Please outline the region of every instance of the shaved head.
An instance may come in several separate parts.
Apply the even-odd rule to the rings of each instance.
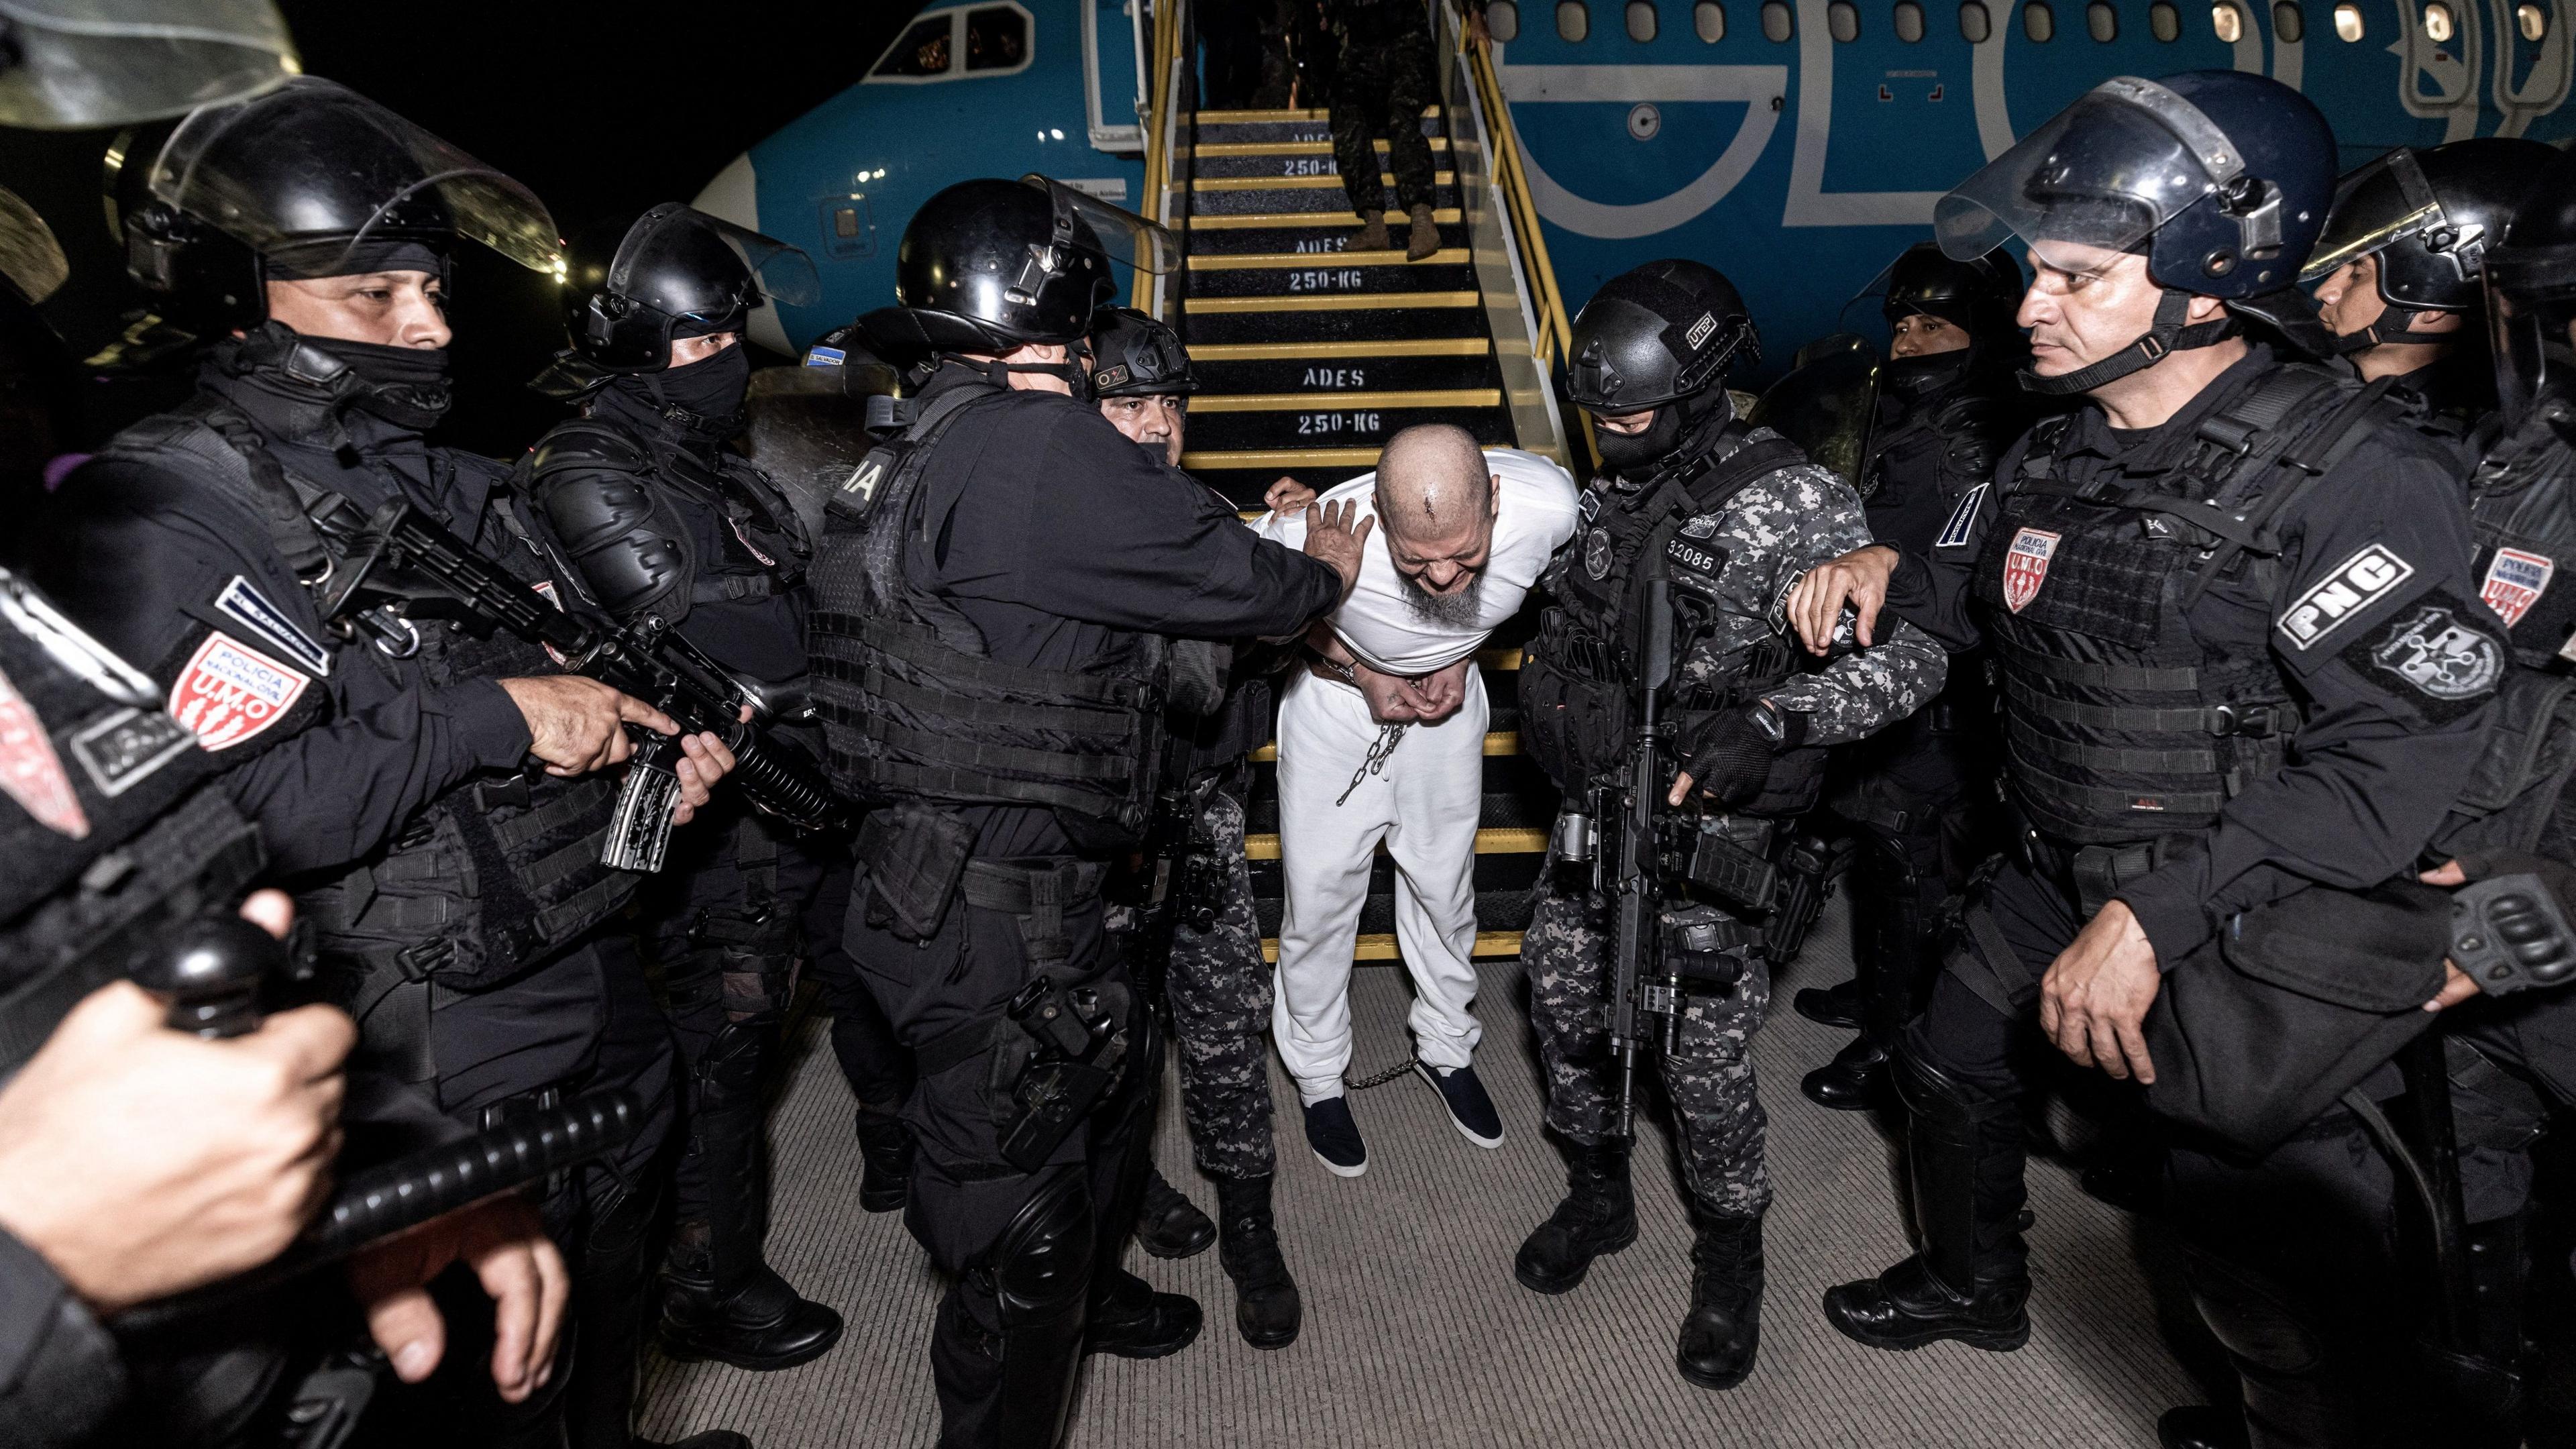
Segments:
[[[1488,560],[1501,487],[1475,438],[1463,428],[1446,424],[1427,424],[1404,429],[1390,438],[1381,452],[1374,490],[1377,515],[1392,564],[1419,600],[1447,600],[1451,611],[1473,617],[1474,591]]]

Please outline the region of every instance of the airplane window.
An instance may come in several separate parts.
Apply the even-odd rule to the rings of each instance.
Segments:
[[[2116,40],[2118,31],[2118,21],[2116,9],[2108,0],[2093,0],[2087,7],[2087,25],[2090,36],[2096,43],[2110,43]]]
[[[1580,0],[1560,0],[1556,8],[1556,23],[1560,39],[1578,44],[1588,38],[1589,28],[1588,7]]]
[[[1027,16],[1011,6],[972,10],[967,17],[966,68],[970,71],[1017,69],[1028,59]]]
[[[1628,0],[1624,13],[1626,30],[1629,38],[1635,43],[1649,43],[1657,37],[1659,26],[1659,17],[1652,0]]]
[[[1766,0],[1761,9],[1761,27],[1765,38],[1775,43],[1787,42],[1794,35],[1794,17],[1789,5],[1783,0]]]
[[[929,76],[946,74],[950,68],[951,21],[947,15],[918,22],[890,51],[873,73],[879,76]]]
[[[2165,0],[2159,0],[2150,7],[2150,29],[2155,39],[2161,43],[2172,43],[2178,39],[2181,27],[2180,15],[2177,7]]]
[[[1509,43],[1517,39],[1519,24],[1519,15],[1516,0],[1493,0],[1486,12],[1488,31],[1492,39],[1498,42]]]
[[[2304,39],[2304,14],[2298,5],[2290,0],[2277,0],[2272,9],[2273,29],[2276,39],[2283,43],[2299,44]]]
[[[1828,9],[1828,27],[1830,36],[1838,43],[1851,43],[1859,37],[1859,15],[1856,5],[1850,0],[1831,0]]]
[[[1698,0],[1694,7],[1694,28],[1699,39],[1704,43],[1715,44],[1724,38],[1726,31],[1726,12],[1719,0]]]
[[[2518,6],[2515,12],[2517,29],[2525,40],[2536,43],[2544,39],[2547,33],[2548,16],[2538,5],[2525,3]]]
[[[2241,38],[2243,31],[2242,17],[2234,5],[2226,0],[2212,7],[2213,29],[2217,38],[2224,43],[2234,43]]]
[[[1959,25],[1961,36],[1971,44],[1983,44],[1991,35],[1991,17],[1986,5],[1977,0],[1965,0],[1959,11]]]
[[[2364,21],[2357,4],[2345,3],[2336,5],[2333,14],[2336,33],[2346,43],[2357,43],[2364,37]]]
[[[2451,40],[2456,32],[2453,13],[2448,6],[2440,3],[2433,3],[2425,7],[2423,18],[2424,34],[2435,43],[2445,43]]]
[[[1907,44],[1920,43],[1926,32],[1926,20],[1921,6],[1912,0],[1900,0],[1894,8],[1893,27],[1900,40]]]
[[[2023,26],[2027,39],[2037,43],[2049,42],[2054,36],[2054,19],[2053,10],[2046,0],[2031,0],[2022,7]]]

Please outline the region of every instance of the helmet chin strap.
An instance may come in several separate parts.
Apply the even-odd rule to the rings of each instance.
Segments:
[[[2171,353],[2215,345],[2234,333],[2238,323],[2228,314],[2198,325],[2187,324],[2188,309],[2194,294],[2169,288],[2164,289],[2150,330],[2123,349],[2071,373],[2046,378],[2026,369],[2017,374],[2023,389],[2046,396],[2065,396],[2086,392],[2149,367]]]
[[[1037,374],[1055,377],[1068,385],[1072,397],[1079,402],[1095,402],[1090,371],[1082,366],[1080,358],[1089,355],[1088,339],[1079,339],[1068,346],[1066,360],[1059,363],[1007,363],[998,357],[976,358],[953,352],[940,352],[939,357],[981,371],[996,387],[1009,388],[1011,374]]]
[[[2438,333],[2415,330],[2414,323],[2421,317],[2442,315],[2439,309],[2416,309],[2391,303],[2386,305],[2381,317],[2365,327],[2338,335],[2336,347],[2337,356],[2350,356],[2380,345],[2441,344],[2455,340],[2456,333]],[[2388,325],[2393,318],[2397,324],[2393,328]]]

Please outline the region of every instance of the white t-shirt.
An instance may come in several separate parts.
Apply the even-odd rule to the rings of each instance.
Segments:
[[[1578,488],[1568,472],[1548,459],[1520,450],[1492,449],[1483,455],[1502,486],[1492,541],[1480,584],[1478,615],[1472,626],[1429,618],[1407,599],[1413,590],[1391,563],[1382,522],[1367,538],[1359,581],[1332,621],[1337,635],[1359,661],[1381,672],[1415,677],[1444,667],[1478,650],[1493,630],[1516,614],[1555,550],[1571,537],[1578,521]],[[1356,502],[1362,516],[1374,516],[1374,472],[1335,485],[1297,515],[1266,514],[1250,526],[1291,549],[1303,548],[1306,518],[1329,502]]]

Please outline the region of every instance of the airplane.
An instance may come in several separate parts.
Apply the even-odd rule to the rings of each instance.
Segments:
[[[2225,67],[2271,75],[2316,100],[2335,128],[2347,170],[2390,148],[2501,134],[2563,143],[2576,133],[2565,105],[2576,74],[2576,0],[1810,0],[1491,0],[1492,54],[1558,286],[1571,311],[1608,277],[1659,256],[1690,256],[1716,265],[1740,285],[1768,342],[1755,385],[1777,374],[1800,343],[1874,318],[1843,315],[1893,256],[1928,233],[1932,207],[1944,190],[2093,85],[2110,77]],[[972,0],[926,7],[848,89],[737,157],[697,197],[699,207],[805,247],[823,275],[819,299],[763,316],[755,339],[791,356],[863,310],[891,303],[894,249],[911,210],[943,185],[967,176],[1043,172],[1119,205],[1139,206],[1152,17],[1144,0]],[[1330,155],[1282,158],[1287,177],[1331,175]]]

